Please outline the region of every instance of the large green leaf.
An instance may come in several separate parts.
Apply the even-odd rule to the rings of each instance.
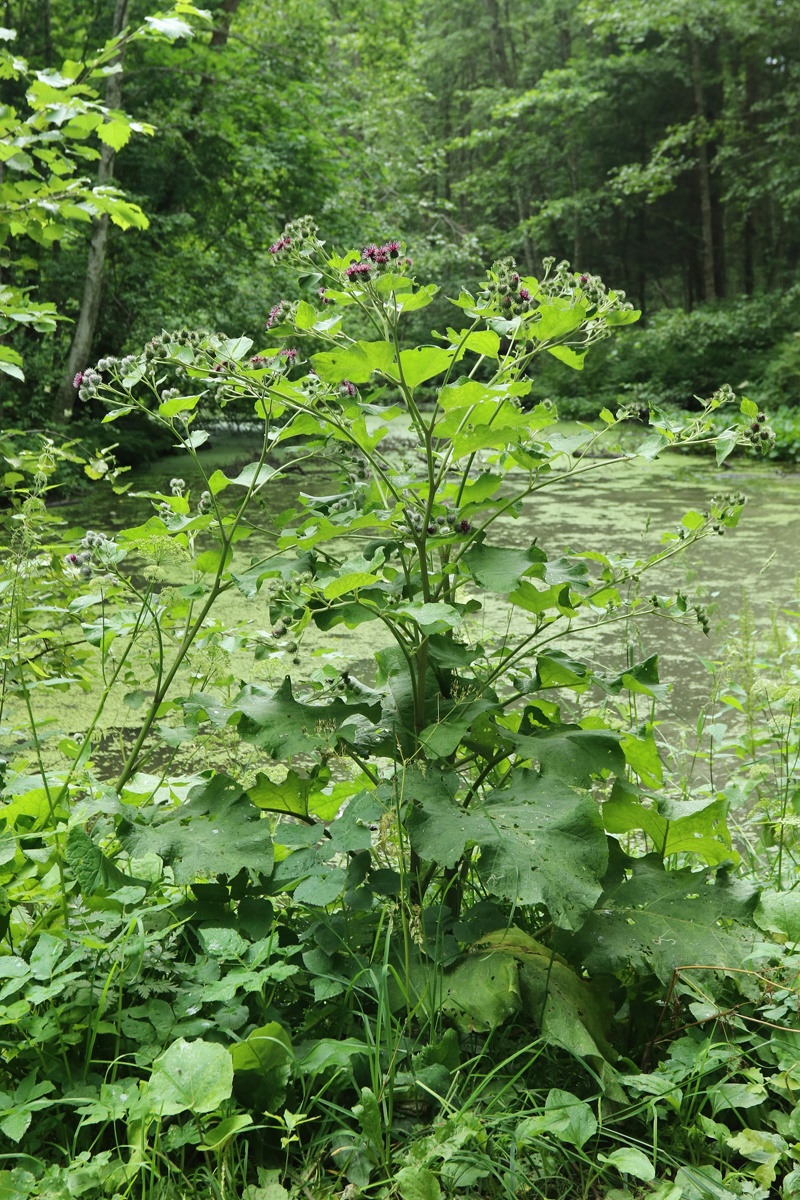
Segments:
[[[492,358],[498,358],[500,349],[500,339],[498,334],[491,330],[473,331],[464,330],[458,331],[448,326],[447,335],[451,345],[460,347],[459,359],[463,354],[465,350],[470,350],[477,354]]]
[[[268,875],[273,865],[273,851],[269,822],[260,819],[260,813],[238,783],[223,774],[218,774],[191,789],[186,804],[156,809],[149,822],[141,811],[121,829],[121,843],[136,858],[151,853],[159,855],[172,869],[176,883],[184,884],[222,874],[232,877],[245,867]]]
[[[266,1076],[276,1073],[282,1075],[284,1087],[288,1078],[290,1061],[292,1057],[291,1040],[286,1030],[276,1021],[251,1030],[246,1039],[231,1046],[230,1051],[234,1071],[254,1071]]]
[[[419,346],[401,352],[399,361],[403,380],[407,386],[412,389],[424,382],[446,371],[453,359],[454,350],[430,346]]]
[[[255,685],[247,685],[239,694],[232,708],[241,714],[237,728],[240,738],[263,749],[276,758],[287,759],[298,753],[308,754],[323,748],[331,748],[337,740],[337,730],[346,718],[358,715],[365,716],[374,722],[380,718],[379,706],[362,703],[350,703],[338,699],[325,705],[308,705],[294,699],[291,680],[288,675],[277,690]]]
[[[313,355],[311,361],[318,376],[324,381],[330,383],[338,383],[347,380],[355,384],[366,383],[374,371],[386,371],[394,361],[394,347],[387,341],[376,342],[358,342],[354,346],[338,348]]]
[[[175,1115],[182,1112],[205,1113],[215,1110],[231,1096],[233,1081],[233,1066],[230,1054],[224,1046],[199,1040],[188,1042],[182,1038],[175,1042],[155,1061],[147,1090],[147,1097],[154,1113],[163,1116]]]
[[[424,746],[427,753],[433,757],[445,758],[458,748],[473,722],[483,713],[499,711],[499,704],[496,698],[485,697],[479,700],[465,703],[455,703],[449,712],[444,713],[442,718],[425,727],[420,734],[420,743]]]
[[[509,955],[488,953],[467,956],[453,968],[445,973],[441,981],[441,1010],[455,1021],[459,1028],[471,1032],[485,1032],[497,1027],[517,1011],[521,1002],[517,965]]]
[[[545,1108],[534,1116],[525,1118],[517,1128],[516,1135],[518,1143],[545,1133],[553,1135],[561,1141],[569,1143],[581,1148],[589,1138],[595,1135],[597,1128],[597,1120],[591,1107],[572,1093],[559,1089],[550,1089],[545,1102]]]
[[[396,606],[393,611],[395,617],[415,622],[424,634],[440,634],[459,625],[462,619],[460,612],[453,606],[440,602],[429,602],[415,601]]]
[[[538,341],[543,341],[561,337],[578,329],[585,317],[586,309],[584,305],[577,305],[566,299],[555,298],[548,303],[542,303],[537,311],[537,320],[531,331]]]
[[[725,798],[703,797],[698,801],[662,802],[658,811],[641,802],[637,789],[628,784],[617,784],[601,810],[606,830],[612,834],[626,833],[634,830],[642,830],[653,842],[655,850],[664,858],[680,853],[696,856],[710,866],[716,866],[722,863],[738,863],[739,855],[733,847],[726,819],[727,805]]]
[[[113,892],[123,887],[132,886],[149,887],[149,882],[125,874],[108,858],[102,852],[81,826],[75,826],[70,829],[65,850],[65,857],[70,868],[78,881],[83,895],[90,896],[100,892]]]
[[[379,669],[378,683],[387,685],[388,691],[381,719],[383,726],[391,731],[390,735],[396,746],[399,741],[405,751],[413,752],[415,704],[415,689],[404,654],[399,647],[391,646],[376,652],[375,657]],[[425,680],[426,724],[434,722],[440,712],[441,695],[437,678],[429,661],[427,666]],[[419,604],[418,609],[427,607]]]
[[[509,396],[523,394],[529,389],[526,383],[505,384],[489,386],[474,380],[461,378],[457,381],[447,385],[440,390],[438,398],[439,406],[446,412],[456,409],[470,408],[490,401],[495,408]],[[499,341],[496,334],[488,331],[482,336]]]
[[[522,576],[535,564],[540,564],[546,561],[546,554],[533,543],[525,549],[511,547],[491,546],[476,542],[462,558],[474,580],[482,587],[497,593],[509,593],[516,589]]]
[[[666,984],[676,968],[693,965],[711,967],[740,967],[756,943],[757,933],[752,919],[757,899],[757,890],[721,875],[710,883],[706,873],[687,870],[666,871],[657,855],[631,861],[631,874],[604,892],[596,910],[569,943],[569,958],[579,958],[593,974],[634,971],[654,974]]]
[[[607,771],[619,775],[625,772],[625,759],[619,744],[619,735],[610,730],[583,729],[578,726],[558,726],[536,733],[507,735],[519,751],[539,762],[543,776],[555,777],[579,787],[588,787],[593,777],[600,777]]]
[[[800,943],[800,895],[797,891],[787,892],[780,892],[765,890],[761,894],[755,917],[756,922],[760,928],[774,934],[794,945]]]
[[[617,1057],[606,1038],[613,1021],[614,1006],[599,985],[582,978],[556,953],[521,930],[512,927],[486,934],[472,951],[485,955],[491,950],[496,957],[509,956],[519,963],[522,1009],[538,1027],[544,1039],[578,1057],[593,1060],[613,1060]]]
[[[578,928],[602,891],[600,881],[607,867],[607,846],[597,805],[588,794],[556,778],[543,777],[531,770],[517,770],[509,787],[496,790],[466,810],[450,796],[443,781],[434,776],[425,779],[415,789],[415,806],[409,819],[411,845],[421,858],[448,868],[455,867],[469,847],[478,847],[477,870],[488,893],[522,903],[545,905],[555,923],[569,929]]]
[[[295,770],[290,770],[285,779],[280,782],[271,781],[263,772],[258,772],[255,783],[248,791],[248,796],[258,808],[270,812],[283,813],[304,818],[308,816],[309,808],[309,796],[314,786],[313,780],[300,777]]]

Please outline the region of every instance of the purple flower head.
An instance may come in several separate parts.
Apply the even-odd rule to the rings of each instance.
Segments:
[[[285,300],[280,300],[270,311],[265,325],[265,329],[269,329],[275,324],[279,322],[288,315],[291,305],[289,301]]]
[[[254,369],[260,369],[267,366],[270,363],[271,359],[265,356],[257,354],[251,357],[248,364]]]
[[[355,385],[349,380],[346,379],[341,381],[339,388],[340,394],[343,396],[356,397],[358,393]]]
[[[399,241],[395,240],[391,240],[385,244],[382,248],[391,258],[395,258],[399,257],[401,249],[401,245]]]
[[[520,288],[518,295],[520,300],[527,302],[531,300],[531,295],[528,289],[524,288]]]
[[[457,531],[465,534],[470,532],[471,528],[471,523],[466,519],[461,519],[456,526]]]
[[[71,553],[66,556],[66,561],[71,564],[76,565],[79,561],[77,553]]]
[[[318,289],[318,295],[323,305],[334,303],[326,294],[324,286]]]
[[[352,264],[346,268],[345,275],[351,279],[359,277],[369,277],[372,267],[372,263],[367,261],[363,261]]]
[[[585,274],[582,274],[579,280],[580,284],[585,285],[589,280],[589,276]]]
[[[81,387],[83,380],[83,372],[79,372],[74,376],[73,383],[73,387],[77,389]]]
[[[285,235],[283,235],[274,243],[269,248],[271,254],[276,255],[287,249],[291,246],[291,238]]]
[[[292,361],[296,359],[298,355],[297,349],[291,348],[286,348],[279,351],[278,357],[283,357],[288,361]]]
[[[362,250],[362,259],[367,260],[374,259],[378,252],[378,247],[374,244],[370,244]]]
[[[511,279],[512,283],[518,284],[520,280],[520,275],[516,272],[512,274]]]

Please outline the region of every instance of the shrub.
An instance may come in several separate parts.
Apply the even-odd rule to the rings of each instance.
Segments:
[[[717,797],[679,809],[665,796],[653,724],[636,713],[660,695],[655,657],[609,673],[577,656],[568,638],[647,615],[708,627],[702,607],[639,585],[685,546],[736,527],[744,498],[724,492],[665,532],[658,552],[636,560],[603,544],[575,550],[519,543],[506,525],[538,491],[598,470],[593,448],[614,438],[619,419],[603,411],[604,430],[563,436],[552,405],[531,403],[527,367],[544,353],[575,368],[592,345],[637,317],[601,280],[549,263],[541,280],[521,278],[509,261],[494,264],[478,294],[455,299],[456,324],[429,344],[403,346],[405,318],[429,306],[437,287],[417,283],[399,242],[330,255],[309,218],[291,225],[272,249],[312,284],[311,295],[274,306],[266,348],[204,332],[157,336],[140,354],[84,374],[81,397],[105,403],[107,424],[138,412],[170,433],[205,479],[199,497],[178,476],[152,496],[153,516],[115,533],[94,530],[64,543],[42,500],[62,449],[48,444],[4,477],[10,506],[2,568],[5,771],[0,868],[6,948],[0,1009],[11,1064],[0,1130],[34,1157],[26,1195],[55,1193],[53,1141],[94,1172],[85,1188],[151,1193],[165,1174],[180,1194],[205,1157],[225,1186],[233,1143],[247,1146],[262,1175],[247,1183],[253,1196],[284,1178],[326,1189],[325,1166],[357,1188],[385,1183],[406,1199],[477,1184],[504,1195],[494,1155],[530,1187],[543,1171],[590,1194],[599,1178],[672,1176],[677,1162],[649,1135],[661,1113],[636,1100],[636,1147],[599,1122],[588,1096],[624,1104],[637,1083],[628,1061],[700,1020],[695,1046],[711,1042],[722,1010],[761,1003],[744,963],[756,947],[756,889],[728,877],[737,856]],[[652,412],[650,434],[626,457],[652,459],[666,446],[714,446],[720,462],[743,440],[768,447],[772,436],[751,401],[722,433],[713,419],[734,394],[721,388],[692,419]],[[207,437],[202,415],[213,404],[255,415],[263,433],[259,456],[235,475],[205,473],[196,453]],[[374,651],[371,673],[324,653],[302,655],[303,638],[364,627]],[[91,694],[94,712],[79,737],[50,720],[51,693]],[[320,460],[328,469],[281,512],[270,499],[273,481]],[[664,1080],[695,1093],[704,1074],[685,1045]],[[235,592],[251,601],[249,621],[231,624],[224,599]],[[512,1133],[491,1105],[498,1093],[513,1099],[520,1121]],[[257,677],[255,664],[277,658],[287,673],[277,687]],[[115,763],[102,736],[111,711],[120,730]],[[715,1083],[736,1077],[731,1054],[714,1058]],[[696,1148],[701,1181],[726,1159]],[[475,618],[489,603],[505,614],[487,631]],[[761,1146],[745,1173],[767,1178]],[[435,403],[420,406],[424,386],[435,388]],[[790,1110],[777,1083],[771,1101]]]

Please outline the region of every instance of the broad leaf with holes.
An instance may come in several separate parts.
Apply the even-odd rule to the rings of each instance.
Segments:
[[[688,870],[666,871],[658,855],[630,861],[631,875],[608,889],[579,933],[563,945],[572,961],[579,960],[594,974],[636,971],[642,973],[652,972],[666,985],[677,968],[696,965],[710,968],[740,967],[758,940],[752,919],[758,896],[757,890],[722,873],[709,883],[707,873]]]
[[[233,704],[233,711],[239,714],[237,730],[243,740],[265,750],[274,757],[287,759],[297,754],[308,754],[320,749],[333,747],[336,742],[339,728],[347,719],[360,716],[374,722],[379,718],[380,710],[377,705],[350,703],[338,699],[323,705],[310,705],[295,700],[290,679],[288,675],[276,691],[259,685],[246,685]]]
[[[189,883],[218,875],[235,876],[242,868],[269,874],[273,865],[273,849],[269,823],[265,820],[240,785],[224,774],[217,774],[191,789],[186,803],[152,810],[148,821],[142,812],[121,828],[121,841],[134,858],[155,853],[171,867],[177,883]]]
[[[416,788],[415,805],[409,820],[412,847],[421,858],[452,869],[471,846],[478,850],[477,869],[487,892],[519,903],[545,906],[556,925],[576,930],[601,893],[601,881],[607,865],[607,847],[598,808],[589,794],[557,778],[544,777],[529,769],[515,772],[511,785],[494,791],[465,808],[450,796],[444,783],[425,780]]]

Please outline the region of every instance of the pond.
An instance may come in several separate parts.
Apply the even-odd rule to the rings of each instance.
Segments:
[[[558,645],[592,657],[603,669],[617,671],[626,666],[629,641],[637,660],[658,652],[662,680],[672,685],[670,696],[659,708],[659,715],[669,721],[692,722],[709,689],[709,676],[702,660],[712,658],[747,592],[759,620],[767,623],[772,608],[795,610],[800,547],[800,474],[782,472],[774,466],[736,459],[730,469],[718,471],[711,458],[670,453],[653,463],[613,461],[579,480],[564,478],[529,501],[519,519],[505,521],[491,539],[496,543],[527,545],[535,537],[551,557],[567,548],[649,554],[660,548],[662,532],[675,530],[688,509],[705,510],[716,491],[742,490],[749,499],[737,530],[701,542],[642,580],[645,594],[680,588],[694,601],[711,604],[712,636],[656,617],[642,618],[634,631],[618,624],[598,635],[571,635]],[[62,508],[65,523],[109,531],[150,515],[153,505],[146,499],[125,498],[124,502],[100,485],[77,503]],[[370,659],[376,644],[373,624],[351,631],[341,626],[323,634],[311,627],[304,637],[302,653],[330,651],[343,665]],[[164,489],[172,475],[181,475],[197,496],[203,485],[189,461],[175,456],[132,475],[132,490]],[[207,474],[219,467],[242,466],[256,456],[247,435],[215,435],[213,447],[200,452]],[[262,598],[248,602],[237,591],[222,597],[226,622],[247,621],[253,629],[269,630],[269,613]],[[294,475],[275,485],[266,502],[278,511],[290,506],[300,490],[314,490],[315,477]],[[279,680],[290,666],[280,659],[254,664],[251,657],[235,665],[242,677]],[[487,602],[475,632],[485,637],[500,618],[499,605]],[[70,715],[58,714],[59,698],[52,697],[57,715],[73,732],[80,720],[70,696]],[[113,705],[106,714],[110,725],[129,724],[132,714]],[[259,547],[253,538],[247,544],[247,554],[258,554]]]

